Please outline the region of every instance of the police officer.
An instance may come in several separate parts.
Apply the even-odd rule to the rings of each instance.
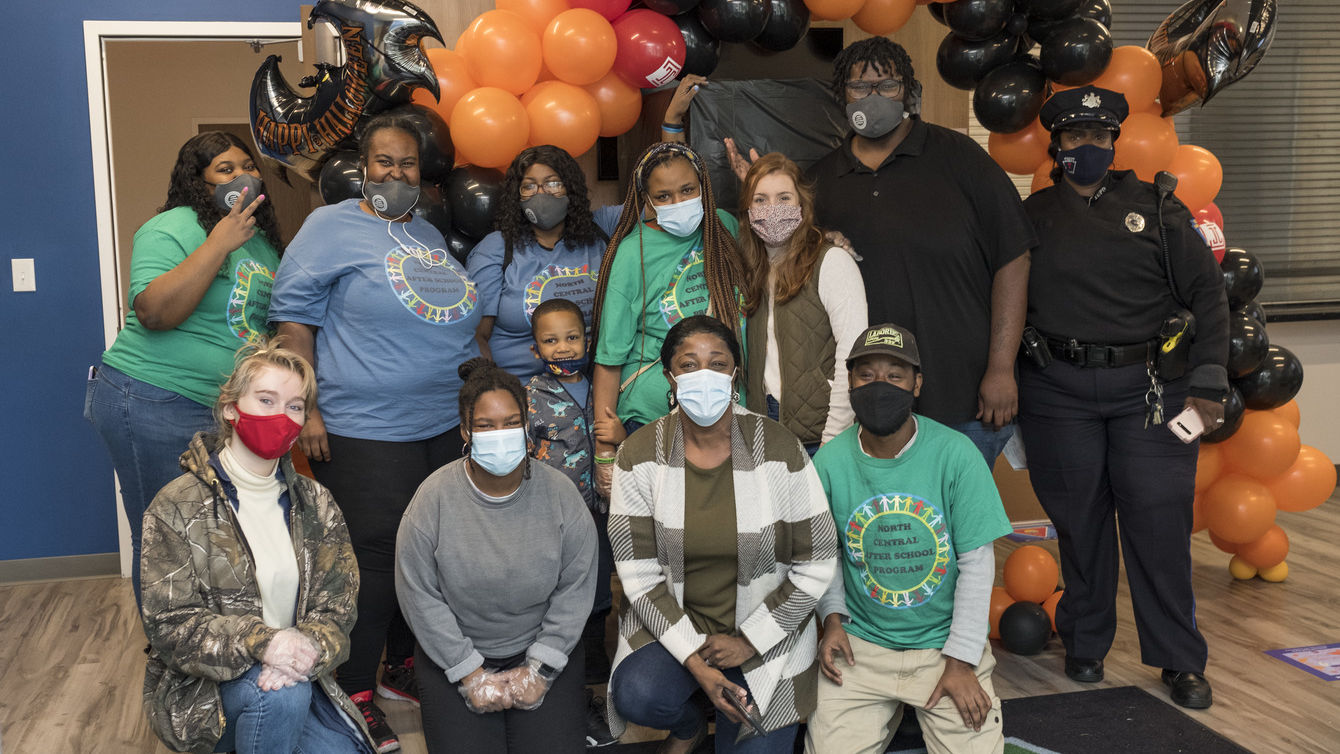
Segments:
[[[1057,529],[1065,591],[1056,610],[1056,626],[1066,648],[1065,673],[1078,682],[1098,682],[1115,633],[1119,543],[1125,562],[1144,664],[1158,667],[1175,703],[1190,708],[1210,707],[1213,694],[1203,675],[1208,647],[1196,624],[1189,548],[1198,442],[1184,443],[1164,425],[1189,406],[1209,431],[1222,423],[1227,389],[1227,301],[1220,271],[1182,203],[1129,171],[1111,170],[1115,143],[1129,108],[1122,94],[1091,86],[1058,92],[1041,109],[1041,122],[1051,133],[1054,184],[1030,196],[1024,204],[1040,239],[1032,258],[1024,359],[1020,359],[1020,430],[1026,447],[1033,488]]]

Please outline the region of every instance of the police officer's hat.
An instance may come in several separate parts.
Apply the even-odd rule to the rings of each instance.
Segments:
[[[1125,97],[1121,93],[1093,86],[1085,86],[1058,92],[1045,102],[1040,113],[1040,122],[1046,130],[1052,131],[1082,124],[1101,126],[1119,134],[1121,124],[1127,117],[1129,110]]]

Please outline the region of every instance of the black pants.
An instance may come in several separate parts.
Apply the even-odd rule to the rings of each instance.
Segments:
[[[480,714],[470,711],[458,689],[458,684],[448,681],[442,668],[432,661],[421,648],[416,646],[415,664],[421,697],[421,713],[427,750],[431,754],[585,754],[586,706],[583,681],[584,656],[582,644],[578,643],[570,655],[565,669],[553,682],[539,708],[530,711],[510,709],[499,712]]]
[[[413,654],[414,638],[400,611],[395,591],[394,574],[395,540],[401,517],[421,482],[435,470],[461,456],[463,441],[457,426],[428,440],[409,442],[386,442],[327,435],[332,461],[310,463],[316,479],[331,492],[346,521],[361,574],[356,623],[350,633],[350,655],[337,671],[337,680],[346,693],[353,695],[374,688],[383,646],[389,662],[398,665]]]
[[[1028,360],[1020,360],[1019,422],[1034,490],[1057,530],[1065,590],[1056,610],[1056,625],[1069,657],[1101,660],[1112,646],[1116,624],[1115,600],[1119,573],[1118,540],[1127,574],[1144,664],[1181,671],[1203,672],[1207,657],[1207,645],[1196,626],[1189,539],[1192,530],[1194,486],[1199,443],[1183,444],[1164,426],[1145,427],[1145,395],[1150,383],[1143,364],[1114,368],[1081,368],[1058,360],[1041,371]],[[1165,418],[1170,419],[1182,410],[1186,394],[1186,379],[1164,385]]]

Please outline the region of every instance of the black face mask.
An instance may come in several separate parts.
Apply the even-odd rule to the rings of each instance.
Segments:
[[[900,429],[909,418],[915,399],[913,393],[884,381],[877,381],[849,390],[850,402],[858,423],[876,436],[888,436]]]

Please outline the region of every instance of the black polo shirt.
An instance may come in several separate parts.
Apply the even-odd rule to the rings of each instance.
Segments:
[[[925,380],[917,412],[952,425],[971,420],[977,412],[979,384],[986,369],[990,336],[991,290],[995,272],[1035,245],[1034,231],[1022,208],[1018,192],[1001,168],[972,139],[955,131],[915,119],[906,138],[875,171],[864,166],[851,152],[851,138],[812,166],[808,176],[816,185],[816,216],[819,226],[844,233],[860,256],[871,325],[891,322],[908,328],[917,337]]]

